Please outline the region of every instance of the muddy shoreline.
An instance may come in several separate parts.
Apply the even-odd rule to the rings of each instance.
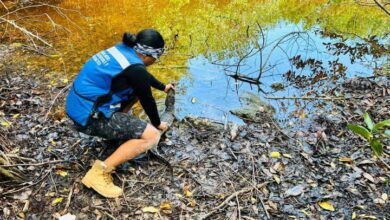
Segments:
[[[358,219],[368,218],[390,219],[390,185],[384,181],[390,177],[390,170],[379,160],[375,158],[363,140],[346,130],[346,124],[351,122],[363,124],[362,113],[368,111],[376,121],[390,118],[390,82],[388,77],[349,80],[339,86],[329,90],[329,95],[341,94],[345,99],[331,102],[332,107],[318,113],[306,130],[289,130],[281,128],[270,112],[260,110],[249,118],[243,118],[246,124],[242,126],[230,125],[226,126],[204,119],[188,118],[175,122],[159,145],[158,152],[172,164],[173,174],[165,165],[148,158],[131,162],[117,171],[114,176],[115,182],[124,188],[124,197],[113,200],[106,199],[81,185],[80,180],[94,159],[103,159],[112,146],[106,141],[75,132],[63,111],[65,84],[47,89],[47,82],[31,75],[25,67],[7,61],[2,64],[0,82],[0,140],[3,163],[2,168],[9,170],[15,178],[8,178],[1,174],[0,187],[0,219],[50,219],[69,213],[81,219],[201,219],[207,215],[210,219],[284,219],[292,218],[307,219]],[[390,164],[390,146],[387,141],[384,151],[383,162]],[[334,212],[319,205],[331,204]]]

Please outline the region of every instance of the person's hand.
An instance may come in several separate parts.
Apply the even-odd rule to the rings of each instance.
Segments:
[[[159,126],[158,127],[159,130],[164,133],[168,128],[168,126],[167,122],[161,122]]]
[[[171,84],[167,84],[164,90],[165,93],[169,93],[167,92],[171,89],[175,90],[175,89],[174,85],[170,83]]]

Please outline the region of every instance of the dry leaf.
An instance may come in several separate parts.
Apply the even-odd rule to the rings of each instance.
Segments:
[[[192,193],[189,189],[189,185],[185,185],[183,188],[183,192],[186,197],[191,197],[192,195]]]
[[[25,219],[25,214],[23,212],[19,212],[18,215],[20,218]]]
[[[26,190],[28,191],[21,192],[23,193],[15,194],[11,197],[14,199],[21,200],[21,201],[28,200],[29,196],[33,193],[32,192],[31,190]]]
[[[251,197],[251,202],[252,204],[256,204],[257,203],[257,199],[253,197]]]
[[[363,214],[362,214],[358,216],[362,218],[373,219],[377,219],[376,216],[369,215]]]
[[[20,114],[18,113],[16,114],[15,114],[11,117],[14,119],[15,119],[19,118]]]
[[[278,207],[279,206],[275,203],[271,201],[267,201],[267,205],[274,211],[277,211]]]
[[[163,210],[171,210],[172,208],[172,206],[170,202],[168,201],[169,202],[164,202],[160,204],[160,209]]]
[[[62,170],[57,170],[56,173],[57,174],[63,177],[67,176],[68,174],[66,171]]]
[[[353,212],[352,215],[352,220],[356,219],[356,212]]]
[[[5,127],[9,127],[11,124],[11,123],[7,121],[3,121],[2,120],[1,125]]]
[[[388,195],[385,193],[383,193],[381,197],[384,201],[387,201],[388,199]]]
[[[368,173],[363,173],[363,176],[370,181],[374,183],[375,183],[375,181],[373,177],[371,177],[373,176]]]
[[[352,158],[348,157],[342,157],[338,159],[340,160],[338,161],[343,162],[348,162],[349,163],[353,161]]]
[[[292,156],[289,154],[283,153],[283,157],[287,158],[292,159]]]
[[[331,205],[333,204],[327,201],[323,201],[325,202],[319,202],[318,205],[322,208],[329,211],[335,211],[335,209],[333,205]]]
[[[151,206],[147,206],[149,207],[144,207],[142,210],[142,212],[147,213],[158,213],[159,211],[159,209]]]
[[[281,180],[280,179],[277,175],[273,175],[273,177],[276,183],[279,184],[280,184]]]
[[[52,201],[51,205],[53,206],[57,204],[62,202],[63,200],[63,198],[61,197],[57,198],[56,198]]]
[[[271,152],[270,156],[272,157],[270,158],[280,158],[281,156],[282,155],[278,152]]]
[[[272,168],[277,171],[279,172],[283,172],[285,169],[285,165],[281,162],[277,162]]]
[[[195,199],[191,199],[189,202],[189,204],[191,207],[195,207],[197,203]]]

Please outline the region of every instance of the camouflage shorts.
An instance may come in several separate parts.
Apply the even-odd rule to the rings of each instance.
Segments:
[[[127,113],[120,112],[116,112],[108,119],[102,116],[97,119],[90,118],[88,125],[84,128],[78,127],[79,131],[89,135],[101,137],[110,140],[120,140],[139,139],[145,130],[147,125],[147,123],[132,115]]]

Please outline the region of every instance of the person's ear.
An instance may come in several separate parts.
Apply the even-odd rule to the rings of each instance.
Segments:
[[[145,62],[146,60],[145,64],[150,65],[152,65],[156,60],[156,59],[150,56],[145,56]]]

